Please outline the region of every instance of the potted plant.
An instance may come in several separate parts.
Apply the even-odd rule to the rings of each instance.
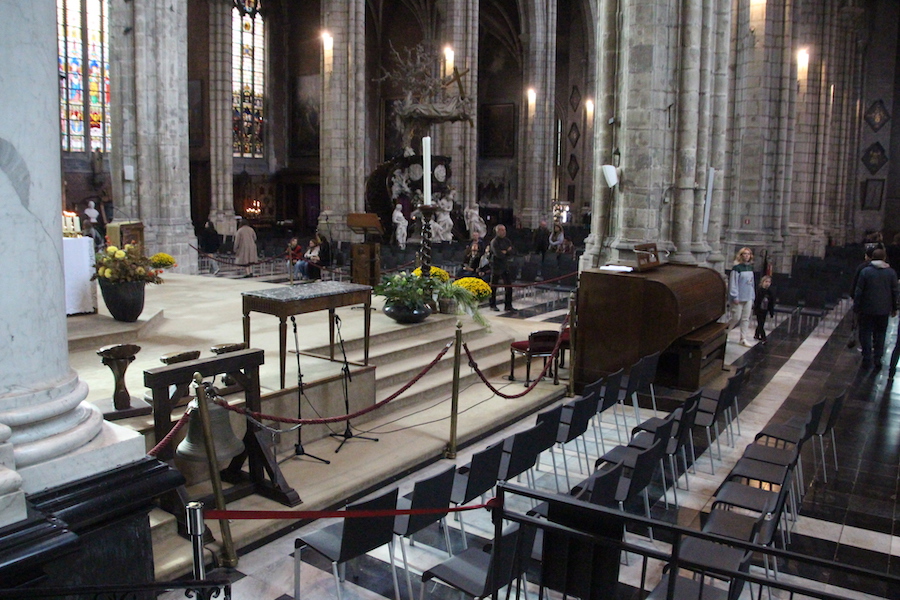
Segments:
[[[488,326],[487,322],[478,310],[479,299],[470,289],[456,284],[456,282],[446,282],[436,284],[435,288],[441,313],[448,314],[459,314],[468,313],[479,325]]]
[[[403,272],[383,276],[381,283],[375,286],[375,293],[385,298],[384,313],[399,323],[417,323],[422,321],[430,315],[432,311],[428,305],[433,299],[434,279],[421,277],[412,273]]]
[[[149,258],[143,255],[138,246],[127,243],[122,249],[110,246],[95,255],[95,272],[92,278],[97,280],[106,306],[115,320],[126,322],[135,322],[142,312],[144,303],[144,288],[147,283],[162,284],[161,269],[177,266],[173,257],[164,253],[159,253]]]

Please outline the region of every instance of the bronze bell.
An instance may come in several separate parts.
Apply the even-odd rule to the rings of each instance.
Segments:
[[[210,425],[216,450],[217,462],[221,465],[242,453],[245,449],[243,443],[234,433],[230,424],[229,411],[213,402],[208,402]],[[203,436],[203,431],[199,410],[195,410],[189,419],[187,434],[176,450],[176,456],[191,461],[207,461],[207,456]],[[196,408],[196,399],[189,404],[190,408]]]

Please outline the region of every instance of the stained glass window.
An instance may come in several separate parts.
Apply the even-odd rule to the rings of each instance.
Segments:
[[[236,157],[259,158],[264,157],[264,104],[265,78],[264,74],[265,42],[265,32],[263,18],[259,13],[253,16],[243,14],[235,7],[233,13],[232,91],[233,95],[233,153]]]
[[[98,150],[109,151],[111,147],[110,136],[108,37],[108,0],[57,0],[61,139],[63,151],[78,152]]]

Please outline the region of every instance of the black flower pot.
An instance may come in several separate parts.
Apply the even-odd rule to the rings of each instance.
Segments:
[[[385,314],[393,319],[397,322],[403,324],[419,323],[425,320],[431,314],[431,310],[427,306],[421,309],[413,308],[409,308],[403,305],[386,303],[383,310]]]
[[[145,295],[145,288],[146,282],[141,281],[131,282],[111,282],[104,278],[98,278],[99,285],[103,299],[110,313],[115,320],[125,322],[136,322],[143,310]]]

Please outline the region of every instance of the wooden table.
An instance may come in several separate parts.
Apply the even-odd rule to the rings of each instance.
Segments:
[[[250,347],[250,313],[255,311],[276,316],[280,319],[279,332],[280,386],[284,389],[285,383],[287,328],[286,321],[289,316],[329,309],[329,325],[330,359],[334,360],[335,351],[334,342],[335,308],[359,304],[364,304],[364,364],[368,365],[370,325],[371,318],[370,311],[372,292],[371,286],[331,281],[320,281],[308,284],[280,287],[242,293],[243,301],[243,324],[244,342]]]

